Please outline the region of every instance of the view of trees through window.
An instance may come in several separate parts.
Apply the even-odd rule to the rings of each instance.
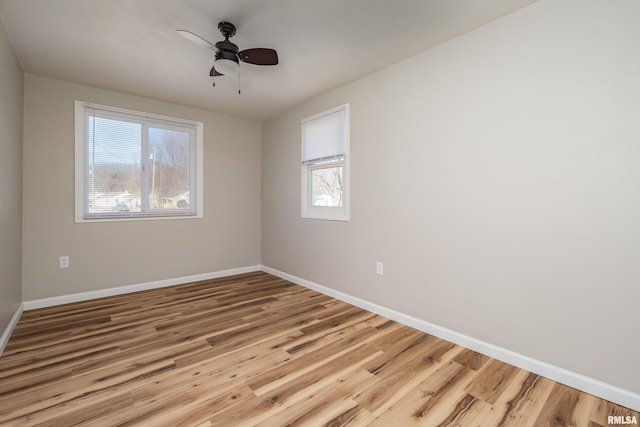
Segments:
[[[336,166],[338,167],[319,168],[311,170],[311,185],[312,199],[311,197],[312,206],[318,206],[341,207],[343,202],[342,197],[343,166]]]
[[[189,133],[157,128],[149,128],[149,146],[150,170],[148,174],[149,202],[150,209],[184,209],[189,207],[190,160],[189,139]]]
[[[87,171],[88,213],[123,212],[142,212],[144,208],[151,210],[179,210],[188,209],[190,205],[190,182],[191,178],[190,163],[190,134],[185,131],[149,126],[138,123],[101,117],[90,116],[88,123],[88,167]],[[142,138],[145,131],[147,138]],[[143,155],[147,161],[142,161]]]

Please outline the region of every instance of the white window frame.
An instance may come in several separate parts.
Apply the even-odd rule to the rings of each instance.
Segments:
[[[203,123],[195,121],[159,115],[76,100],[75,105],[75,223],[90,222],[142,220],[203,218]],[[159,123],[165,128],[171,128],[172,125],[181,130],[187,127],[193,128],[194,139],[191,145],[191,152],[195,159],[192,163],[191,178],[191,185],[190,192],[195,195],[189,202],[195,206],[188,213],[181,210],[148,210],[144,212],[119,212],[89,213],[89,201],[87,184],[88,180],[88,114],[91,109],[98,109],[107,114],[111,112],[120,115],[127,115],[136,120],[143,120],[150,124]],[[148,158],[146,141],[147,136],[143,134],[142,159]],[[143,192],[146,185],[145,180],[143,179]]]
[[[349,105],[348,103],[306,118],[301,121],[301,218],[341,221],[350,221],[350,114]],[[305,137],[304,124],[327,115],[333,114],[340,111],[344,111],[344,135],[345,147],[344,160],[320,162],[310,165],[304,161],[303,156],[305,152]],[[311,198],[312,194],[311,187],[311,174],[313,170],[336,167],[337,166],[343,166],[342,179],[342,207],[313,206]]]

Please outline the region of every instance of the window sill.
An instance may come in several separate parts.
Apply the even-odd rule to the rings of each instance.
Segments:
[[[348,211],[344,208],[327,208],[316,207],[312,208],[304,208],[301,213],[301,217],[304,219],[313,219],[335,221],[341,221],[346,222],[350,221],[349,215]]]
[[[159,214],[155,215],[154,214],[138,215],[119,215],[109,215],[91,216],[76,218],[75,223],[84,223],[105,222],[128,221],[162,220],[170,220],[199,219],[203,218],[203,214],[181,214],[163,215]]]

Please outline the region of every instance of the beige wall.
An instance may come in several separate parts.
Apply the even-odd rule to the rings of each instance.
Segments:
[[[21,285],[22,243],[22,151],[23,117],[23,96],[24,74],[14,53],[4,28],[0,20],[0,214],[0,336],[4,331],[11,318],[22,302]]]
[[[84,292],[260,264],[261,122],[254,121],[27,74],[25,82],[24,189],[23,293],[26,300]],[[204,122],[204,219],[197,219],[84,223],[74,224],[74,99]],[[58,269],[58,258],[64,255],[69,255],[71,268]]]
[[[640,62],[640,3],[633,0],[610,2],[576,0],[561,2],[544,0],[461,37],[298,106],[263,124],[262,258],[263,264],[522,354],[639,393],[640,371],[637,367],[640,342],[637,337],[640,315]],[[300,119],[347,102],[351,105],[351,221],[347,223],[300,219]],[[384,261],[384,277],[375,275],[375,261]]]

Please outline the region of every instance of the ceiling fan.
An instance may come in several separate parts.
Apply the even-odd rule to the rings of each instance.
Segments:
[[[240,51],[237,45],[228,40],[236,34],[236,28],[232,23],[222,21],[218,24],[218,28],[225,39],[214,44],[199,36],[187,30],[175,30],[180,34],[186,38],[204,47],[215,49],[215,61],[209,75],[213,77],[217,76],[236,75],[239,71],[239,61],[251,64],[265,66],[278,65],[278,57],[277,53],[274,49],[264,48],[253,48]]]

